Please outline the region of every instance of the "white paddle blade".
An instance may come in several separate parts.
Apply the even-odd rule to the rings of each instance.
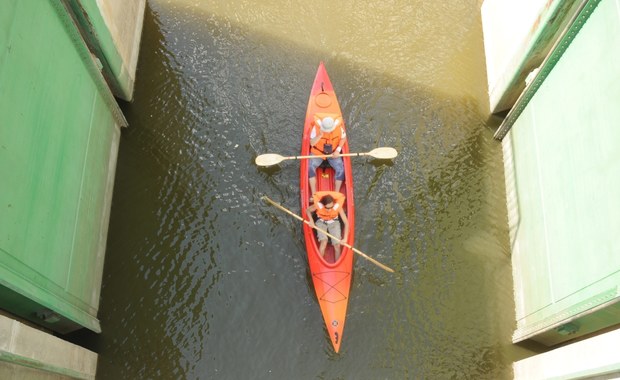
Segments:
[[[369,155],[375,158],[382,159],[392,159],[396,157],[398,153],[397,152],[394,148],[390,147],[382,147],[374,149],[368,153]]]
[[[255,164],[259,166],[268,166],[275,165],[281,162],[284,159],[281,155],[270,153],[268,154],[264,154],[257,156],[255,160]]]

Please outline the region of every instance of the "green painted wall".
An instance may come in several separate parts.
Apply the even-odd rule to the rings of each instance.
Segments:
[[[0,307],[57,331],[66,332],[82,326],[98,332],[100,328],[97,316],[111,193],[121,127],[126,123],[115,101],[62,1],[50,0],[3,0],[0,20]],[[46,322],[35,315],[46,309],[58,313],[60,319],[53,316]]]
[[[514,124],[503,144],[506,155],[506,165],[517,311],[517,328],[514,338],[516,342],[530,337],[550,345],[620,322],[619,300],[620,272],[620,151],[617,146],[620,141],[620,106],[620,0],[601,0],[598,4],[561,57],[549,64],[555,64]],[[574,335],[564,335],[556,329],[571,319],[579,329]]]

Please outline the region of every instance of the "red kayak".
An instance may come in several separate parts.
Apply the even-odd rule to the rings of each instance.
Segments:
[[[334,248],[329,241],[324,258],[320,256],[316,232],[304,222],[303,227],[306,248],[312,280],[327,330],[335,351],[338,352],[341,345],[352,278],[354,252],[341,244],[341,256],[335,261]],[[308,105],[303,133],[301,155],[310,155],[310,135],[315,115],[328,113],[342,115],[341,110],[330,80],[322,61],[318,69],[311,92]],[[349,223],[349,235],[346,241],[352,247],[354,242],[354,209],[352,173],[350,157],[341,157],[344,161],[345,178],[340,189],[346,198],[344,207]],[[305,211],[309,206],[311,192],[309,187],[308,172],[309,161],[303,158],[300,169],[300,187],[302,215],[306,218]],[[317,191],[334,191],[334,171],[330,166],[317,168]],[[348,141],[346,142],[341,153],[349,153]]]

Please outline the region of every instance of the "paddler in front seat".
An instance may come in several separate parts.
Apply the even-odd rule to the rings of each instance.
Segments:
[[[344,170],[344,163],[340,155],[342,148],[346,141],[346,133],[342,125],[342,120],[340,116],[336,115],[326,115],[322,117],[315,115],[313,126],[310,136],[311,155],[332,155],[326,158],[330,165],[335,170],[335,177],[334,190],[338,193],[345,177]],[[312,196],[316,191],[316,170],[325,159],[319,157],[309,159],[309,183]]]
[[[343,208],[345,197],[343,193],[328,191],[321,191],[314,194],[314,203],[307,208],[306,212],[309,222],[312,227],[316,227],[329,233],[337,237],[341,237],[341,229],[339,219],[342,220],[344,227],[344,234],[340,240],[346,241],[349,231],[349,223]],[[324,256],[328,240],[327,234],[317,230],[319,245],[319,251],[322,257]],[[338,260],[341,251],[339,242],[332,239],[332,245],[334,246],[335,260]],[[315,224],[311,213],[316,212],[318,218]]]

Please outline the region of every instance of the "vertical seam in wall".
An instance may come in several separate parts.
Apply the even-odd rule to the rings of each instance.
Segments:
[[[83,158],[83,164],[80,185],[80,189],[78,195],[78,206],[76,209],[75,222],[73,230],[73,237],[70,258],[68,265],[70,272],[71,270],[72,262],[75,254],[78,223],[80,222],[79,217],[81,210],[83,207],[83,195],[85,179],[85,173],[87,166],[87,160],[89,153],[91,142],[91,137],[93,128],[96,100],[97,102],[97,92],[95,92],[91,108],[91,112],[89,125],[89,129],[85,152]],[[65,290],[68,287],[71,276],[67,276],[65,284]]]
[[[545,199],[545,195],[542,178],[540,154],[540,149],[537,132],[536,112],[532,112],[532,122],[536,156],[536,164],[540,193],[540,201],[542,212],[544,234],[545,252],[545,256],[547,263],[547,275],[551,299],[552,303],[555,303],[554,287],[553,286],[552,270],[550,260],[550,254],[546,214]],[[535,108],[533,104],[531,108]]]
[[[19,335],[20,323],[14,320],[11,320],[11,335],[9,344],[8,348],[8,352],[13,353],[15,353],[17,337]]]

